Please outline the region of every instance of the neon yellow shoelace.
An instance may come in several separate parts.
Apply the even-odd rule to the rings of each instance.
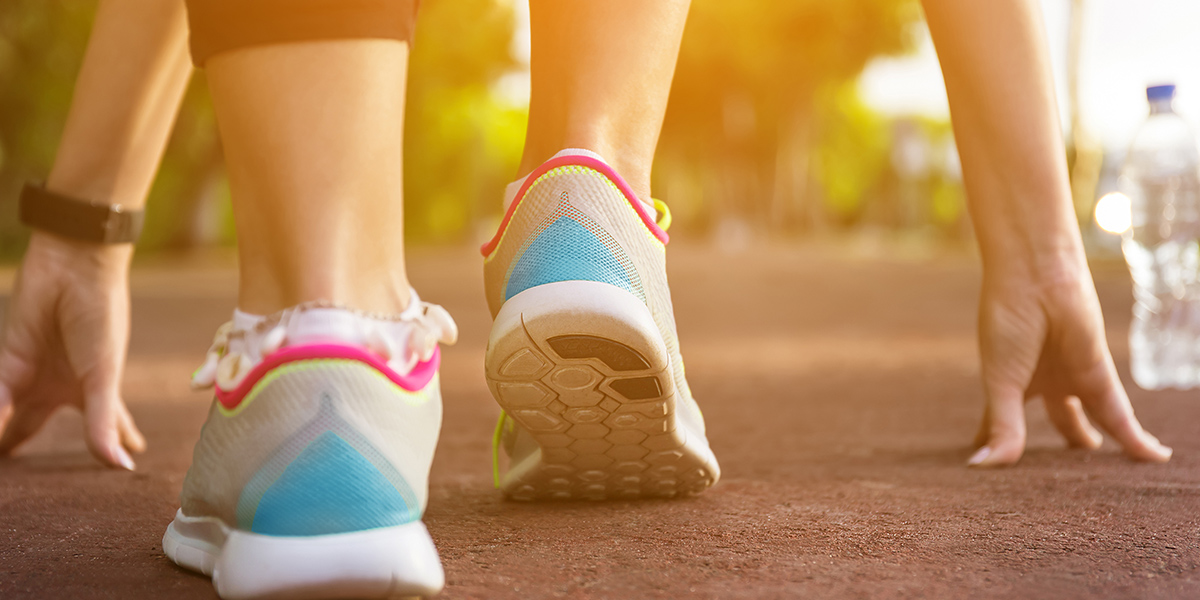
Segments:
[[[501,411],[494,432],[492,444],[492,457],[493,477],[494,487],[500,489],[499,453],[503,432],[508,420],[507,415],[504,411]]]
[[[658,199],[652,199],[654,207],[657,213],[657,223],[664,231],[668,230],[672,222],[672,217],[669,208],[666,203]]]

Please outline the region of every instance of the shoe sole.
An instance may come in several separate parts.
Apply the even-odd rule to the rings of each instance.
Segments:
[[[495,320],[485,359],[485,371],[490,391],[507,415],[529,432],[540,449],[510,468],[499,485],[506,496],[518,500],[552,500],[666,497],[699,493],[716,483],[720,470],[703,434],[691,431],[678,416],[678,401],[669,356],[649,309],[639,299],[617,286],[589,281],[568,281],[541,285],[521,292],[505,302]]]
[[[215,517],[188,517],[180,510],[163,535],[163,550],[179,566],[211,576],[218,595],[225,600],[251,599],[385,598],[435,595],[444,587],[444,574],[434,544],[421,521],[396,526],[341,534],[290,537],[262,535],[230,528]]]

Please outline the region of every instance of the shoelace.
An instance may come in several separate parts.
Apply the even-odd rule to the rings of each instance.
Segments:
[[[439,342],[446,345],[455,344],[458,335],[457,326],[447,311],[439,305],[421,301],[414,291],[409,307],[394,319],[412,325],[405,348],[401,348],[378,326],[366,332],[366,347],[383,358],[390,368],[403,375],[409,373],[419,363],[430,359]],[[217,386],[225,390],[236,388],[252,370],[254,362],[244,354],[230,349],[230,338],[234,335],[233,322],[227,322],[218,328],[203,365],[192,374],[192,388],[199,390]],[[288,325],[295,316],[308,308],[333,308],[324,302],[303,304],[283,311],[267,320],[276,324],[260,339],[259,356],[267,356],[282,348],[287,342]]]
[[[494,488],[500,488],[500,479],[499,456],[503,437],[505,433],[511,434],[515,429],[515,425],[503,410],[501,411],[494,431],[492,443],[492,463]],[[656,223],[665,231],[670,228],[672,221],[670,209],[664,201],[657,199],[652,199],[656,214]]]
[[[670,210],[666,203],[658,199],[652,199],[654,207],[656,211],[656,222],[660,228],[665,231],[669,229],[672,222],[672,218]]]
[[[508,418],[506,412],[502,410],[498,419],[495,429],[492,442],[492,462],[494,487],[500,489],[499,450],[502,443],[502,438],[505,432],[511,433],[514,428],[513,424]]]

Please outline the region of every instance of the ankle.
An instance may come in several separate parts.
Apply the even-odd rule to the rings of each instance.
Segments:
[[[411,304],[410,285],[403,271],[392,277],[353,273],[356,269],[346,269],[344,277],[333,276],[323,277],[320,272],[308,272],[295,277],[279,276],[244,266],[239,289],[238,309],[248,313],[265,315],[307,303],[322,302],[372,313],[387,314],[400,314]]]
[[[623,178],[641,201],[651,206],[650,175],[653,155],[636,152],[622,151],[618,146],[597,140],[580,140],[574,143],[568,142],[552,146],[544,144],[537,146],[531,143],[527,145],[518,173],[522,179],[562,150],[583,150],[596,154]]]

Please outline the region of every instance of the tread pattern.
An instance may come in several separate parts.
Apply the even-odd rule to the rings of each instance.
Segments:
[[[552,500],[669,497],[699,493],[711,486],[715,479],[703,460],[686,448],[683,430],[676,430],[674,382],[669,365],[654,365],[634,349],[618,341],[581,333],[550,337],[540,346],[525,328],[510,333],[526,338],[510,355],[489,361],[487,375],[492,393],[509,416],[528,431],[541,449],[541,462],[518,478],[507,478],[502,488],[507,497],[518,500]]]

